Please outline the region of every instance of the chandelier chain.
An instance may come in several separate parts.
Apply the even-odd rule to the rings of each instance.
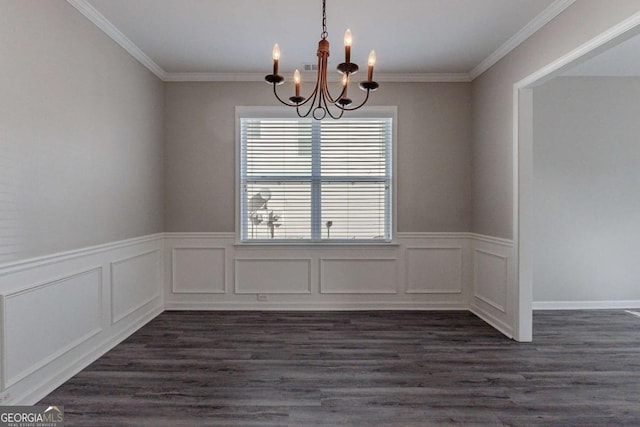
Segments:
[[[323,0],[323,7],[322,11],[323,15],[322,24],[323,30],[321,34],[321,38],[324,40],[327,38],[328,34],[326,26],[326,0]]]

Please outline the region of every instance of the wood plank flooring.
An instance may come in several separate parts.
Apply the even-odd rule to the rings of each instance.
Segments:
[[[43,405],[65,405],[66,426],[443,426],[640,426],[640,318],[622,311],[556,311],[534,313],[534,343],[522,344],[508,340],[469,312],[165,312],[41,401]]]

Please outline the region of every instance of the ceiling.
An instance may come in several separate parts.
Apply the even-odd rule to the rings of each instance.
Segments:
[[[315,52],[321,29],[322,0],[67,0],[164,80],[223,79],[235,76],[263,76],[272,68],[271,51],[274,43],[278,42],[282,51],[281,70],[285,74],[316,60]],[[342,36],[347,27],[353,31],[352,60],[364,67],[370,49],[375,49],[378,60],[376,67],[377,74],[402,76],[449,76],[453,80],[470,80],[481,73],[575,1],[566,0],[327,0],[327,24],[332,50],[331,62],[336,66],[343,58]]]

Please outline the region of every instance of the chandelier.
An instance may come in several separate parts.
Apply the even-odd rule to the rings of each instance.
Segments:
[[[376,59],[375,51],[371,51],[368,58],[368,67],[367,80],[360,82],[359,87],[366,92],[364,99],[358,106],[352,106],[353,102],[348,96],[348,88],[352,75],[356,73],[359,68],[357,64],[351,62],[351,52],[352,36],[351,31],[347,29],[344,36],[345,56],[345,61],[337,66],[337,70],[343,74],[341,92],[336,98],[332,96],[327,85],[327,76],[329,52],[329,44],[327,40],[326,15],[326,0],[322,1],[322,31],[317,52],[317,75],[315,87],[307,98],[300,95],[301,76],[299,70],[295,70],[293,77],[295,95],[290,97],[285,101],[278,95],[277,86],[285,82],[285,78],[278,74],[280,51],[277,42],[273,49],[273,73],[264,77],[267,82],[273,85],[274,95],[284,105],[295,108],[299,117],[307,117],[311,114],[314,119],[321,120],[328,116],[334,119],[340,119],[345,111],[352,111],[361,108],[368,100],[370,93],[378,88],[379,84],[373,80],[373,70]]]

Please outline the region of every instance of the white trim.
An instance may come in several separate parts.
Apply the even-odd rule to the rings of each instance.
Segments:
[[[278,118],[287,117],[298,118],[295,109],[284,106],[235,106],[235,151],[236,155],[235,164],[235,215],[236,245],[255,244],[265,243],[275,245],[299,244],[294,241],[267,242],[255,241],[242,241],[241,231],[242,221],[241,181],[242,143],[241,120],[245,118]],[[398,165],[398,106],[390,106],[367,106],[349,113],[352,118],[380,118],[391,119],[391,169],[388,175],[392,182],[391,195],[391,209],[390,228],[391,240],[373,244],[392,245],[396,243],[398,217],[397,213],[398,181],[397,177]],[[313,245],[332,244],[331,241],[305,241],[299,243],[301,244]],[[347,244],[365,244],[373,242],[361,241]]]
[[[445,302],[422,302],[418,303],[412,302],[377,303],[373,302],[353,303],[339,303],[329,302],[307,303],[293,302],[295,303],[270,303],[266,306],[264,302],[251,302],[247,303],[231,302],[227,303],[213,302],[181,302],[178,301],[166,303],[165,307],[165,311],[200,310],[233,311],[238,310],[279,311],[366,311],[375,310],[388,311],[403,310],[436,311],[442,310],[449,311],[470,311],[466,303]]]
[[[507,55],[539,30],[545,25],[574,3],[577,0],[557,0],[545,9],[503,44],[472,69],[468,74],[472,80],[479,76]]]
[[[505,290],[505,296],[506,294],[506,287],[508,287],[508,256],[503,255],[482,249],[476,248],[474,249],[473,264],[473,289],[474,291],[473,296],[477,299],[507,315],[505,305],[502,305],[497,302],[491,300],[489,297],[485,296],[478,292],[477,277],[477,268],[478,264],[476,260],[476,254],[480,253],[500,259],[504,261],[505,268],[504,272]]]
[[[176,294],[180,293],[185,294],[193,293],[198,294],[227,294],[227,263],[228,259],[227,254],[227,248],[223,246],[177,246],[172,248],[171,255],[171,293]],[[176,289],[176,284],[177,282],[175,273],[177,268],[176,265],[176,253],[181,250],[222,250],[223,254],[223,269],[222,273],[223,277],[223,291],[217,291],[203,289],[201,290],[180,290]]]
[[[235,232],[165,232],[164,234],[165,238],[172,239],[209,239],[213,238],[220,239],[226,239],[235,240]]]
[[[140,317],[131,325],[102,344],[67,364],[65,368],[31,388],[28,392],[17,396],[12,396],[8,397],[7,402],[3,402],[4,405],[33,405],[91,364],[152,320],[164,311],[163,307],[156,307]]]
[[[160,254],[160,249],[155,249],[116,260],[110,262],[110,290],[111,300],[110,304],[111,310],[111,326],[115,325],[119,322],[135,312],[159,298],[161,294],[157,294],[147,299],[123,313],[117,316],[115,315],[114,308],[114,287],[115,281],[114,267],[120,264],[125,263],[134,259],[143,257],[154,254]]]
[[[513,240],[496,237],[485,235],[474,233],[468,233],[468,237],[474,240],[492,244],[503,246],[510,248],[512,248],[514,244]]]
[[[167,73],[135,44],[128,38],[116,27],[86,0],[67,0],[67,2],[93,23],[108,36],[112,39],[126,51],[160,79],[165,81]]]
[[[428,289],[430,290],[420,290],[416,291],[410,290],[405,290],[404,293],[408,295],[418,295],[431,294],[442,295],[446,294],[457,295],[463,294],[463,290],[458,290],[436,289],[432,290]]]
[[[533,119],[530,88],[536,84],[540,84],[558,74],[576,60],[602,47],[635,28],[640,26],[640,12],[637,12],[573,50],[527,76],[513,85],[512,123],[513,131],[512,151],[513,155],[513,204],[512,208],[513,216],[513,233],[515,246],[514,257],[516,282],[514,285],[516,293],[514,336],[517,341],[532,341],[532,265],[531,242],[522,243],[521,235],[530,236],[532,231],[531,226],[526,220],[523,225],[520,204],[530,196],[532,181],[531,174],[524,175],[522,165],[532,164],[531,151],[525,144],[532,144],[531,134],[520,140],[520,120],[522,115],[523,125],[530,127]],[[527,102],[522,111],[520,111],[520,101]],[[529,133],[532,129],[526,129]]]
[[[404,276],[405,278],[404,283],[404,294],[464,294],[464,247],[462,246],[405,246],[404,251],[405,269]],[[435,289],[413,290],[409,289],[410,267],[408,259],[408,255],[410,251],[420,251],[422,250],[430,251],[433,250],[457,250],[460,254],[460,263],[459,267],[460,275],[459,290],[449,289]]]
[[[319,294],[324,295],[360,295],[364,294],[369,295],[388,295],[399,294],[399,282],[395,284],[395,290],[349,290],[327,291],[323,290],[323,276],[326,276],[325,269],[325,264],[329,262],[351,262],[355,263],[360,262],[378,262],[383,263],[392,262],[394,266],[395,274],[396,279],[398,276],[398,258],[392,258],[331,258],[319,257]]]
[[[470,237],[470,233],[466,232],[398,232],[396,235],[397,239],[450,239],[466,239]]]
[[[163,81],[171,82],[264,82],[265,73],[247,73],[239,72],[235,73],[197,72],[165,73]],[[468,73],[376,73],[376,81],[381,82],[471,82],[472,79]],[[307,81],[311,81],[315,80],[315,74],[311,73],[302,73],[303,80]],[[333,73],[328,76],[328,82],[340,82],[339,74]]]
[[[60,349],[35,363],[26,369],[10,378],[7,377],[6,360],[7,362],[7,350],[6,337],[3,333],[2,358],[2,390],[6,389],[62,356],[103,331],[102,326],[99,326],[79,337]],[[102,310],[103,283],[102,278],[103,269],[101,265],[95,267],[42,283],[30,286],[26,288],[12,291],[4,294],[2,301],[3,322],[6,326],[6,305],[9,300],[14,297],[34,292],[48,287],[57,285],[65,281],[96,272],[98,273],[98,288],[99,292],[98,299],[100,310],[98,314],[98,318],[102,319],[103,315]]]
[[[614,40],[629,31],[640,25],[640,11],[585,43],[526,77],[515,84],[513,88],[522,89],[535,84],[540,84],[548,79],[554,77],[553,73],[560,71],[564,67],[570,64],[600,47]]]
[[[234,242],[233,246],[237,248],[253,248],[264,249],[268,248],[293,249],[319,249],[323,248],[342,249],[390,249],[399,247],[401,245],[397,241],[387,242],[363,241],[354,243],[347,240],[341,241],[325,241],[311,242],[307,241],[298,243],[292,240],[269,242],[271,241],[243,242]]]
[[[436,82],[471,82],[472,80],[469,74],[470,73],[463,72],[459,73],[377,73],[375,77],[376,81],[381,82]]]
[[[125,247],[164,239],[164,233],[157,233],[155,234],[147,235],[113,242],[55,253],[37,257],[24,259],[0,264],[0,276],[11,274],[25,270],[43,266],[58,262],[64,261],[82,256],[94,255],[95,254]]]
[[[613,301],[603,300],[601,301],[547,301],[533,302],[533,310],[582,310],[605,309],[635,309],[640,308],[640,300],[625,300]]]
[[[233,293],[237,295],[244,295],[248,294],[253,295],[259,294],[260,295],[308,295],[312,294],[312,258],[308,257],[296,258],[292,257],[270,258],[244,257],[234,257],[234,282]],[[239,289],[238,285],[239,281],[238,279],[239,265],[242,263],[247,263],[250,262],[267,262],[271,263],[294,262],[305,262],[308,268],[307,277],[307,289],[304,291],[290,291],[286,290],[280,291],[267,290],[258,292],[254,290],[243,291]]]
[[[6,358],[4,353],[0,365],[1,383],[4,387],[0,397],[1,404],[33,404],[92,362],[150,320],[149,313],[153,312],[153,318],[164,310],[163,294],[157,292],[164,289],[164,275],[160,275],[160,265],[164,262],[162,256],[165,238],[163,233],[149,235],[37,257],[0,265],[0,277],[7,282],[0,298],[0,320],[7,325],[5,305],[12,297],[37,291],[84,274],[95,274],[98,280],[98,309],[94,313],[100,322],[89,331],[84,331],[65,347],[55,350],[20,373],[7,377]],[[143,304],[136,314],[130,313],[126,320],[113,327],[109,314],[113,293],[109,289],[109,281],[113,282],[112,268],[119,263],[148,254],[154,257],[157,276],[153,281],[155,296],[152,302]],[[0,352],[7,351],[5,329],[0,327]]]
[[[206,72],[181,72],[167,73],[164,80],[168,82],[263,82],[266,74],[268,70],[263,73],[250,73],[246,72],[228,73]]]
[[[431,239],[470,239],[506,247],[510,248],[514,247],[514,240],[486,235],[470,232],[397,232],[396,235],[397,239],[422,239],[426,238]]]

